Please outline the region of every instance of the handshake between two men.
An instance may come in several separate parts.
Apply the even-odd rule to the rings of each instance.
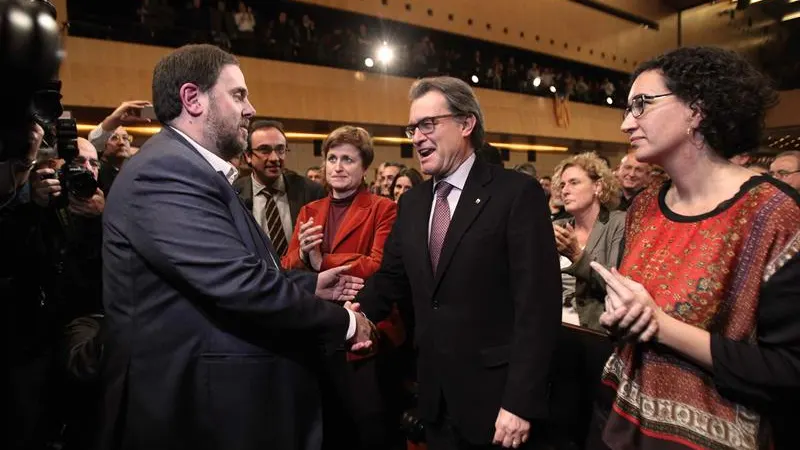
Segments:
[[[355,318],[355,331],[348,341],[350,345],[350,351],[357,353],[368,353],[376,342],[377,330],[374,324],[364,315],[360,311],[360,304],[351,302],[364,286],[364,279],[343,273],[351,267],[346,265],[320,272],[317,281],[315,295],[326,300],[342,303],[344,308],[352,311]]]

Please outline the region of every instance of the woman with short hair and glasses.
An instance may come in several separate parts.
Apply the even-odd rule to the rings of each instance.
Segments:
[[[321,146],[324,157],[324,181],[330,195],[301,207],[288,250],[281,262],[284,269],[303,269],[317,272],[344,265],[349,266],[347,274],[367,279],[379,269],[383,255],[383,247],[397,216],[397,206],[392,200],[370,193],[364,181],[364,177],[374,157],[372,141],[367,131],[359,127],[345,126],[332,131]],[[323,398],[324,448],[336,449],[340,448],[361,449],[388,448],[389,427],[396,424],[389,420],[386,392],[378,379],[379,373],[375,354],[364,356],[342,351],[326,357],[325,372],[322,376]],[[389,318],[377,324],[379,335],[377,346],[378,359],[386,356],[387,350],[398,347],[405,340],[405,330],[396,309]]]
[[[592,262],[592,266],[606,282],[606,309],[599,321],[619,341],[601,376],[608,398],[611,405],[597,409],[588,447],[620,449],[730,448],[745,449],[798,448],[797,433],[787,427],[796,425],[800,384],[800,212],[797,194],[783,184],[729,162],[731,156],[757,148],[763,131],[765,112],[777,99],[767,79],[739,54],[717,48],[699,47],[677,49],[643,64],[634,72],[621,130],[628,134],[637,159],[663,168],[670,178],[661,185],[651,186],[637,196],[627,214],[622,262],[617,270]]]

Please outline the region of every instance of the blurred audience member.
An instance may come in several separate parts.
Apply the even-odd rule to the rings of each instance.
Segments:
[[[393,194],[391,190],[391,186],[394,179],[399,172],[406,167],[404,164],[396,162],[385,162],[380,172],[380,176],[379,181],[381,190],[380,195],[388,198],[392,198]]]
[[[775,178],[780,180],[790,185],[796,190],[800,191],[800,151],[795,150],[791,150],[779,154],[771,164],[769,170],[769,174]]]
[[[320,166],[311,166],[306,171],[306,178],[310,180],[319,184],[323,184],[322,172]]]
[[[562,161],[555,170],[556,187],[560,192],[565,210],[573,217],[554,221],[554,229],[558,252],[572,263],[561,271],[576,277],[574,308],[579,317],[580,326],[600,331],[599,317],[605,311],[605,283],[589,266],[590,261],[597,261],[606,266],[615,266],[619,258],[625,223],[625,212],[615,210],[621,197],[619,183],[605,163],[594,153],[582,153]]]
[[[633,152],[626,155],[622,160],[616,174],[622,186],[622,191],[619,205],[619,209],[623,211],[627,210],[636,195],[650,184],[650,168],[649,164],[638,161]]]
[[[393,194],[393,200],[397,203],[402,195],[413,187],[423,182],[424,181],[422,175],[415,168],[407,168],[400,171],[395,178],[391,186],[390,190]]]

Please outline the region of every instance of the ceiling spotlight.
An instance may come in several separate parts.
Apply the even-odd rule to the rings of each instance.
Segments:
[[[612,105],[613,103],[613,99],[611,97],[607,97],[606,99],[606,103],[609,105]]]
[[[476,75],[472,75],[471,80],[474,84],[478,84],[479,80],[478,76]]]
[[[550,86],[550,89],[549,89],[551,93],[556,93],[557,90],[555,86]]]
[[[378,49],[377,56],[378,61],[384,64],[389,64],[392,60],[394,56],[393,50],[385,43]]]
[[[374,62],[372,58],[368,57],[364,60],[365,67],[371,68],[374,66]]]

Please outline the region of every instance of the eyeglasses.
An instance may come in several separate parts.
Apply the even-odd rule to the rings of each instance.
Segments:
[[[290,151],[287,145],[279,144],[273,147],[269,145],[262,145],[258,147],[253,149],[253,152],[257,153],[262,156],[268,156],[275,152],[281,157],[286,155]]]
[[[675,95],[672,93],[665,93],[663,94],[653,95],[641,94],[633,97],[623,112],[623,121],[630,113],[635,118],[639,117],[644,113],[645,105],[655,99],[668,96]]]
[[[76,166],[84,166],[88,163],[92,168],[99,168],[100,164],[99,160],[94,158],[86,158],[82,156],[77,156],[72,159],[72,164]]]
[[[408,138],[412,139],[415,133],[415,130],[419,129],[422,134],[427,135],[434,131],[439,119],[454,117],[463,117],[465,114],[444,114],[446,115],[441,115],[423,118],[423,119],[414,124],[410,124],[405,127],[405,133]]]
[[[109,141],[114,143],[122,141],[129,143],[131,143],[133,140],[132,136],[128,135],[114,134],[110,136]]]
[[[769,171],[768,174],[773,177],[775,178],[782,179],[787,177],[793,174],[798,173],[800,172],[800,170],[789,171],[785,170],[778,170],[776,171]]]

